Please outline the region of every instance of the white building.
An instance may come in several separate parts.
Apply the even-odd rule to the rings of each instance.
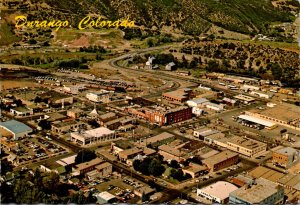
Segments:
[[[197,189],[197,195],[202,197],[212,202],[213,203],[217,203],[224,204],[228,203],[229,199],[229,194],[239,188],[228,182],[223,181],[219,181],[215,183],[201,189]]]
[[[192,109],[192,113],[197,116],[199,116],[203,114],[204,112],[204,110],[197,107],[193,107]]]
[[[93,102],[101,102],[106,103],[110,102],[110,98],[111,94],[110,92],[105,90],[101,90],[100,92],[91,92],[86,94],[86,98]]]
[[[273,93],[268,94],[268,93],[261,92],[257,91],[251,91],[250,94],[253,95],[257,96],[261,98],[271,99],[274,95]]]
[[[16,108],[11,108],[10,110],[10,114],[11,112],[14,116],[18,116],[20,117],[33,115],[33,110],[29,109],[25,107],[14,107]]]
[[[248,91],[258,91],[261,89],[259,87],[245,84],[245,86],[244,84],[241,88],[241,90]]]
[[[175,63],[173,62],[171,62],[167,64],[165,68],[166,70],[171,71],[172,71],[175,66]]]
[[[71,86],[64,86],[64,88],[63,88],[65,92],[72,94],[78,94],[86,89],[85,86],[86,85],[75,85]]]
[[[205,103],[209,102],[209,100],[205,98],[194,98],[196,99],[189,100],[186,102],[189,107],[197,107],[203,105]]]
[[[109,129],[104,127],[99,127],[101,128],[98,128],[81,132],[75,132],[71,133],[71,141],[75,142],[81,145],[88,145],[97,143],[101,142],[112,141],[117,139],[118,137],[115,133],[115,132]]]
[[[205,104],[206,108],[217,111],[218,112],[225,110],[224,109],[224,105],[223,104],[219,104],[208,102],[206,103]]]

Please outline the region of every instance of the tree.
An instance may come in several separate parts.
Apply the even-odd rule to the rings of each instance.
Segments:
[[[183,180],[184,176],[184,174],[182,170],[180,169],[172,169],[170,172],[170,177],[172,177],[172,178],[180,181]]]
[[[271,69],[272,74],[274,78],[274,79],[279,80],[281,79],[283,72],[283,71],[279,64],[277,63],[273,63],[269,64],[269,65]]]
[[[50,130],[51,128],[51,123],[49,121],[45,120],[41,120],[38,124],[38,126],[45,130]]]
[[[170,168],[171,167],[176,169],[180,167],[180,166],[176,160],[171,160],[170,164]]]
[[[80,150],[75,159],[75,163],[77,164],[89,161],[96,158],[97,157],[94,151],[88,150]]]
[[[11,163],[6,159],[5,160],[1,160],[1,175],[5,175],[7,172],[11,172],[13,169],[13,167]]]
[[[140,169],[141,161],[139,160],[134,160],[133,163],[133,167],[136,171],[140,171]]]
[[[38,42],[34,39],[31,39],[27,42],[30,44],[36,44]]]
[[[148,194],[147,196],[143,191],[142,195],[141,200],[142,198],[142,202],[149,201],[150,198]]]
[[[154,176],[159,176],[163,174],[165,170],[165,167],[161,165],[161,162],[157,159],[153,159],[149,165],[149,173],[153,175]]]

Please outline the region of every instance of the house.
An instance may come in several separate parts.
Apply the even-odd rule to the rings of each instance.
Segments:
[[[144,66],[148,69],[152,70],[153,68],[153,62],[155,59],[155,57],[149,57],[148,60],[145,65],[147,66]]]
[[[165,68],[166,70],[171,71],[175,69],[175,63],[173,62],[171,62],[167,64]]]

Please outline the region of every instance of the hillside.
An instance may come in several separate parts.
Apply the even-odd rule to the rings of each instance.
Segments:
[[[213,24],[228,30],[249,34],[253,33],[266,33],[268,25],[272,22],[285,22],[294,20],[294,16],[285,7],[274,6],[270,0],[263,1],[261,0],[168,0],[100,0],[42,0],[29,0],[25,1],[20,1],[23,5],[15,8],[21,8],[25,12],[39,11],[33,15],[40,17],[71,16],[75,26],[81,17],[87,14],[92,14],[103,15],[112,20],[116,19],[129,17],[130,19],[135,20],[136,24],[151,28],[154,26],[158,28],[165,26],[180,30],[184,33],[189,34],[198,34],[205,31]],[[299,4],[295,0],[288,1],[296,6],[296,11]],[[4,3],[4,6],[9,6]]]

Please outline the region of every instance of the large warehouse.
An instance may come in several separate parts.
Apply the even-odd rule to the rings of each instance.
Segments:
[[[16,140],[20,137],[24,137],[25,136],[33,131],[30,127],[23,123],[15,120],[8,120],[10,121],[0,122],[0,128],[4,129],[9,132],[12,133],[14,139]]]
[[[243,120],[257,124],[262,125],[267,129],[272,129],[277,127],[277,124],[274,123],[260,118],[254,116],[246,115],[242,115],[238,116],[238,118]]]

